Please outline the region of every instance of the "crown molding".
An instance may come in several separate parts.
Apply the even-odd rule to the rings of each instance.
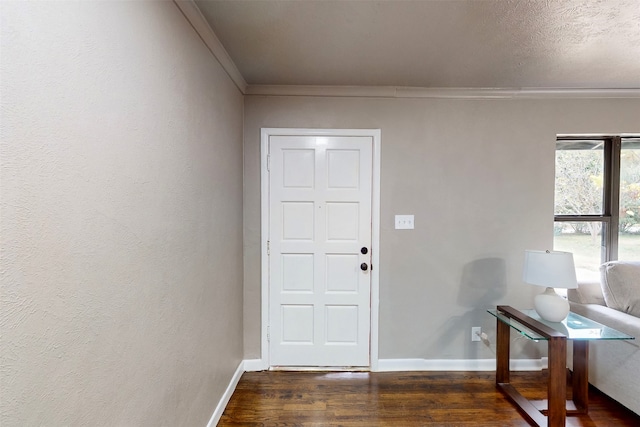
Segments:
[[[428,88],[412,87],[376,86],[324,86],[282,85],[249,85],[245,90],[245,95],[268,96],[307,96],[330,97],[364,97],[387,98],[425,98],[448,99],[538,99],[561,98],[640,98],[640,89],[603,89],[543,88]]]
[[[224,47],[193,0],[173,0],[176,5],[200,37],[209,50],[218,61],[234,83],[244,95],[247,89],[247,83]]]
[[[267,96],[354,97],[387,98],[423,98],[446,99],[538,99],[561,98],[569,99],[610,98],[640,98],[640,88],[618,89],[554,88],[440,88],[384,86],[276,85],[248,85],[226,50],[193,0],[173,0],[173,1],[238,88],[244,95]]]

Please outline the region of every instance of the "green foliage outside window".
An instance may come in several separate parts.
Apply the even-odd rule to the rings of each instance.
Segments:
[[[635,230],[635,233],[640,234],[640,230],[638,230],[640,223],[640,149],[623,150],[621,153],[621,172],[620,195],[620,218],[619,227],[621,233],[630,233]]]
[[[556,155],[555,215],[572,215],[603,214],[603,150],[557,150]],[[640,233],[640,149],[623,150],[621,152],[620,189],[620,216],[619,229],[621,233]],[[598,235],[602,229],[598,223],[590,222],[582,222],[571,225],[576,233]]]

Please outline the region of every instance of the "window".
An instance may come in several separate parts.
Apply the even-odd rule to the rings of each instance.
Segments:
[[[556,149],[555,197],[554,249],[573,252],[579,277],[598,272],[601,263],[612,260],[640,260],[640,137],[622,136],[598,137],[562,136],[557,138]]]

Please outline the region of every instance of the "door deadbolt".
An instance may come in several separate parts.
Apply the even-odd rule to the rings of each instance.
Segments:
[[[360,251],[362,255],[363,254],[364,255],[368,253],[368,249],[366,247],[362,247]]]

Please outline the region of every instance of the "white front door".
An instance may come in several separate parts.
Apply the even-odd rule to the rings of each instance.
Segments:
[[[269,235],[268,239],[269,287],[269,358],[271,366],[365,367],[370,365],[372,202],[372,163],[373,137],[367,136],[270,135],[268,143],[269,185]]]

